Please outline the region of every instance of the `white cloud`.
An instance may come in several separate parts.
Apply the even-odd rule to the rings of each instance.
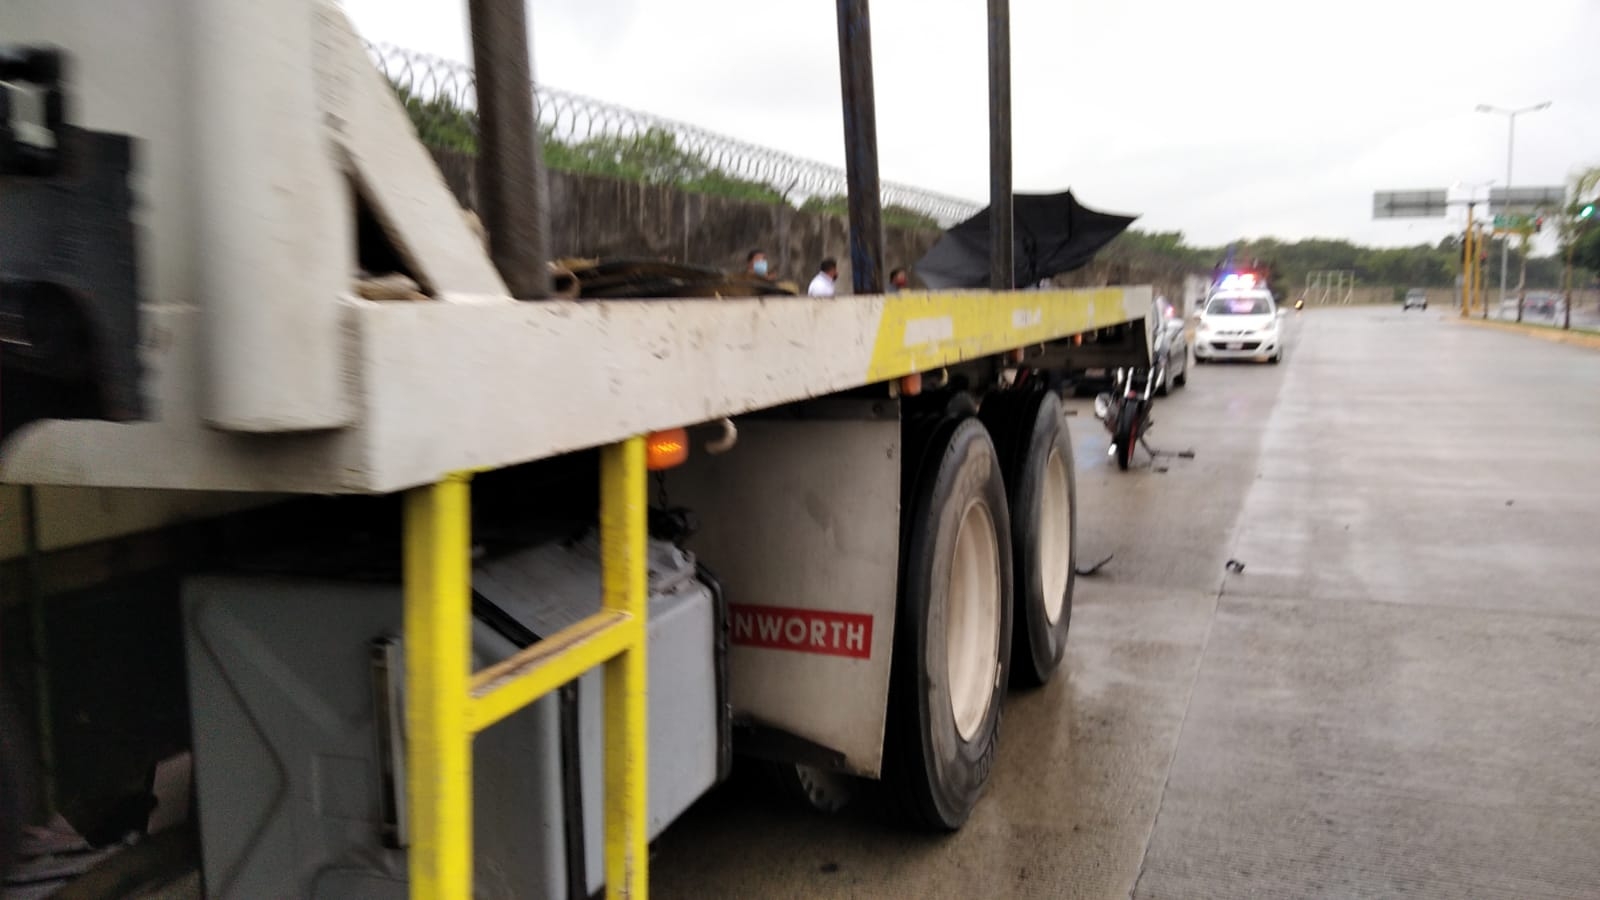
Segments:
[[[1332,5],[1261,0],[1012,0],[1014,156],[1018,190],[1073,188],[1091,205],[1143,214],[1145,227],[1183,230],[1200,242],[1219,243],[1242,235],[1335,236],[1382,244],[1431,243],[1452,226],[1439,222],[1372,222],[1371,192],[1505,177],[1505,120],[1471,112],[1478,102],[1507,106],[1553,100],[1552,109],[1518,120],[1515,183],[1560,184],[1575,166],[1600,163],[1600,63],[1591,46],[1600,29],[1600,4],[1584,0],[1351,0]],[[732,0],[531,0],[535,73],[543,82],[835,164],[843,163],[836,24],[831,4],[781,4]],[[986,19],[982,0],[877,0],[871,6],[882,177],[982,201],[987,195]],[[458,0],[344,0],[364,36],[460,60],[468,59],[464,4]]]

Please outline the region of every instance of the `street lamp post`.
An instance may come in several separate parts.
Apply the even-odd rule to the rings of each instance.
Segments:
[[[1551,106],[1550,100],[1530,106],[1516,109],[1506,109],[1480,103],[1476,108],[1476,112],[1504,115],[1508,120],[1508,140],[1506,186],[1507,202],[1502,212],[1508,211],[1512,186],[1512,166],[1514,151],[1515,120],[1518,115],[1544,110]],[[1503,307],[1506,297],[1509,242],[1502,235],[1502,256],[1500,276],[1500,301]]]

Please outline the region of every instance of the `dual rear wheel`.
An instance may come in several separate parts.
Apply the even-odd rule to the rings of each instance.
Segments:
[[[1072,449],[1062,406],[1056,395],[1041,390],[989,394],[976,416],[970,404],[955,404],[942,415],[909,418],[905,429],[899,585],[882,785],[892,815],[915,827],[952,832],[967,820],[986,786],[996,753],[1004,696],[1008,684],[1042,686],[1059,667],[1065,651],[1075,574],[1075,480]],[[851,800],[860,784],[855,778],[792,764],[774,764],[780,787],[812,808],[833,813]]]
[[[932,830],[954,830],[966,821],[986,785],[996,751],[1005,689],[1009,683],[1042,685],[1058,667],[1064,653],[1074,575],[1075,486],[1070,442],[1059,399],[1047,392],[1007,392],[986,397],[980,416],[947,419],[934,429],[922,448],[907,447],[909,489],[902,524],[902,566],[883,778],[893,806],[909,823]]]

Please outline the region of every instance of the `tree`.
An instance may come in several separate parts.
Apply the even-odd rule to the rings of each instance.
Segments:
[[[1600,226],[1592,226],[1574,240],[1571,249],[1571,260],[1576,267],[1586,270],[1592,274],[1600,276]]]
[[[551,128],[543,127],[540,132],[545,164],[552,170],[669,185],[687,191],[719,195],[736,199],[770,203],[785,203],[782,193],[764,183],[732,177],[708,164],[702,156],[680,145],[676,136],[657,127],[629,136],[601,136],[573,144],[557,140]],[[478,120],[475,111],[465,109],[447,95],[421,100],[405,86],[392,78],[390,83],[423,143],[434,149],[470,153],[477,151]]]
[[[391,79],[390,84],[401,102],[419,137],[425,145],[438,149],[468,153],[476,153],[477,119],[475,112],[463,109],[452,99],[442,95],[426,100],[419,98],[399,82]]]
[[[1570,194],[1572,199],[1557,219],[1558,233],[1562,252],[1566,259],[1564,290],[1566,297],[1563,327],[1570,328],[1572,297],[1573,268],[1576,266],[1600,275],[1600,213],[1596,213],[1594,204],[1600,201],[1600,165],[1582,171],[1573,176]]]

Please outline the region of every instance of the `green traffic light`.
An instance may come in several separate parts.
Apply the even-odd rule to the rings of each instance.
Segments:
[[[1584,205],[1579,212],[1578,217],[1580,220],[1590,218],[1595,213],[1595,204],[1591,204]]]

